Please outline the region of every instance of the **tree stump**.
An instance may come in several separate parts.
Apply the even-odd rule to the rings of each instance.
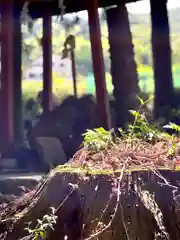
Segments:
[[[62,240],[66,239],[71,240],[88,240],[93,239],[110,240],[129,239],[133,240],[138,239],[142,240],[163,239],[171,239],[176,240],[180,239],[180,216],[179,209],[180,205],[179,188],[179,172],[170,170],[134,170],[122,172],[123,170],[112,172],[102,172],[99,170],[92,172],[68,166],[58,167],[50,172],[34,190],[20,198],[6,205],[0,205],[0,231],[1,235],[0,239],[8,240],[23,239],[33,239],[26,237],[29,233],[25,230],[27,223],[31,221],[32,227],[36,225],[38,219],[42,219],[43,216],[48,213],[50,207],[55,207],[58,218],[53,230],[49,229],[46,236],[48,240]]]

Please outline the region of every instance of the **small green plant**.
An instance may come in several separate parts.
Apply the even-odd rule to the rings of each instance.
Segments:
[[[145,101],[139,97],[137,97],[139,100],[141,105],[140,106],[138,110],[139,111],[130,110],[130,112],[134,117],[135,119],[133,124],[129,125],[128,129],[125,133],[122,129],[118,128],[119,132],[124,136],[122,137],[127,137],[131,138],[134,136],[142,139],[148,141],[154,141],[155,137],[157,137],[157,132],[147,121],[144,114],[141,114],[141,108],[154,98],[151,97]],[[112,135],[111,131],[108,131],[103,128],[97,128],[93,130],[87,130],[83,135],[84,139],[83,144],[85,148],[86,146],[89,150],[94,151],[98,151],[103,150],[109,147],[110,146],[114,145],[115,141]]]
[[[130,110],[131,114],[135,117],[134,123],[133,125],[135,126],[137,122],[137,121],[142,120],[144,121],[145,119],[145,117],[142,113],[141,115],[141,110],[147,103],[148,105],[148,102],[152,101],[154,97],[152,96],[151,96],[145,101],[141,98],[138,96],[137,95],[137,99],[138,99],[140,103],[140,107],[139,107],[138,111],[136,111]]]
[[[180,126],[174,123],[171,123],[171,122],[163,127],[166,129],[170,129],[174,131],[178,134],[179,137],[180,133]]]
[[[83,144],[85,148],[86,146],[89,150],[96,151],[103,150],[107,148],[109,146],[114,144],[112,136],[110,132],[101,127],[102,128],[97,128],[93,130],[89,130],[89,128],[83,135],[84,139]]]
[[[52,212],[48,215],[49,214],[44,215],[42,220],[38,219],[37,218],[37,223],[33,230],[30,228],[31,222],[29,223],[27,228],[24,229],[29,232],[29,236],[31,236],[33,240],[45,240],[46,238],[47,232],[49,228],[53,230],[54,230],[53,225],[56,224],[57,216],[55,214],[56,210],[54,208],[50,208]]]
[[[130,111],[130,112],[134,118],[134,122],[127,127],[129,128],[125,131],[119,128],[119,132],[121,133],[122,139],[127,139],[131,140],[133,139],[135,140],[140,139],[144,141],[149,143],[154,144],[158,141],[164,138],[164,136],[169,137],[169,133],[167,136],[161,131],[163,129],[160,129],[154,125],[150,124],[147,120],[144,113],[142,113],[142,108],[153,99],[152,95],[150,98],[145,101],[139,97],[137,97],[140,102],[140,106],[138,110],[137,111],[131,110]],[[93,130],[87,130],[83,135],[84,138],[83,145],[88,148],[88,150],[95,152],[102,150],[104,150],[116,144],[118,138],[115,139],[113,135],[112,136],[112,131],[108,131],[103,128],[97,128]],[[171,124],[164,126],[164,128],[168,128],[173,130],[177,132],[176,133],[180,134],[180,126],[177,125],[173,123],[169,123]],[[176,150],[176,146],[170,147],[168,152],[168,156],[171,156],[175,154]]]
[[[145,116],[145,114],[142,114],[141,111],[142,107],[147,104],[147,103],[153,99],[153,97],[151,97],[145,101],[139,97],[137,97],[141,104],[138,110],[139,111],[130,110],[130,112],[134,118],[134,123],[129,125],[128,129],[129,137],[133,138],[132,137],[134,136],[143,139],[144,141],[153,142],[154,142],[158,135],[158,131],[150,124],[148,122]]]

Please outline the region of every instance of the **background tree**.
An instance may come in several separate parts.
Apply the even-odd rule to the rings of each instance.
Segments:
[[[134,53],[132,39],[127,10],[125,5],[120,7],[111,8],[106,10],[107,20],[109,34],[109,38],[111,61],[111,68],[112,82],[114,87],[113,94],[115,98],[115,108],[117,117],[116,122],[117,126],[121,126],[122,127],[128,122],[129,118],[129,109],[136,109],[137,105],[136,96],[139,92],[138,83],[138,79],[136,67],[136,63],[134,59]]]

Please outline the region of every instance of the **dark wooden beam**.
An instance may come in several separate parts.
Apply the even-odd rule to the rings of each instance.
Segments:
[[[48,9],[46,9],[44,13],[43,20],[43,37],[42,41],[43,49],[43,97],[43,113],[46,114],[50,111],[52,110],[52,22],[51,11]]]
[[[89,0],[88,11],[89,26],[90,36],[91,45],[92,57],[93,66],[95,81],[96,89],[97,111],[99,118],[101,126],[107,129],[111,128],[111,120],[110,109],[107,90],[106,88],[105,71],[104,63],[102,46],[101,39],[100,25],[99,21],[98,6],[98,0]]]
[[[36,1],[30,1],[29,7],[29,11],[30,15],[34,18],[38,18],[43,17],[43,15],[44,11],[48,8],[52,13],[52,15],[60,15],[61,11],[61,10],[58,5],[58,0],[46,1],[38,0],[40,1],[34,0]],[[65,12],[68,13],[78,12],[80,11],[87,10],[88,8],[88,1],[90,0],[80,0],[76,1],[72,0],[65,0],[64,2],[66,7]],[[98,7],[101,8],[102,8],[115,5],[123,5],[126,3],[135,2],[140,0],[99,0],[98,3]]]
[[[22,85],[21,87],[22,79],[22,68],[21,70],[22,64],[22,42],[21,23],[20,15],[21,13],[22,5],[21,5],[15,4],[17,5],[14,5],[13,13],[14,29],[14,59],[13,63],[14,71],[14,132],[15,142],[20,145],[23,141],[23,125],[22,106]]]
[[[13,0],[6,0],[1,6],[1,62],[1,71],[0,106],[0,117],[1,121],[0,126],[0,153],[5,154],[13,143],[14,139],[13,112],[13,40],[14,42],[13,35]]]

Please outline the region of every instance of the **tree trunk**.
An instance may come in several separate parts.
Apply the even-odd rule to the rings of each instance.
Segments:
[[[8,240],[25,239],[33,239],[24,237],[29,234],[24,230],[28,222],[32,222],[32,227],[36,225],[37,219],[41,219],[49,211],[49,207],[53,207],[57,210],[56,214],[58,218],[53,230],[48,230],[46,240],[62,240],[66,239],[71,240],[88,240],[92,239],[109,240],[129,239],[133,240],[137,239],[141,240],[164,239],[180,240],[180,217],[179,208],[180,200],[178,196],[179,180],[179,173],[166,170],[159,172],[148,171],[134,172],[130,174],[114,174],[87,174],[84,170],[74,171],[68,167],[63,167],[60,169],[56,169],[51,172],[34,191],[27,194],[22,198],[5,206],[1,205],[0,210],[0,231],[1,235],[0,239]],[[110,226],[103,231],[103,223]],[[122,179],[119,175],[123,176]]]
[[[151,0],[151,11],[152,33],[152,40],[153,62],[154,67],[155,89],[155,118],[165,116],[165,110],[172,106],[173,96],[173,84],[171,64],[171,52],[169,32],[168,13],[166,4],[167,0]]]
[[[111,60],[111,68],[112,82],[114,86],[114,91],[116,115],[116,120],[117,126],[124,126],[129,119],[129,115],[128,110],[132,109],[136,109],[137,106],[136,97],[139,91],[138,84],[138,79],[136,67],[136,63],[134,59],[134,53],[132,39],[132,35],[130,29],[127,9],[125,5],[106,10],[107,20],[109,35],[110,52]]]

